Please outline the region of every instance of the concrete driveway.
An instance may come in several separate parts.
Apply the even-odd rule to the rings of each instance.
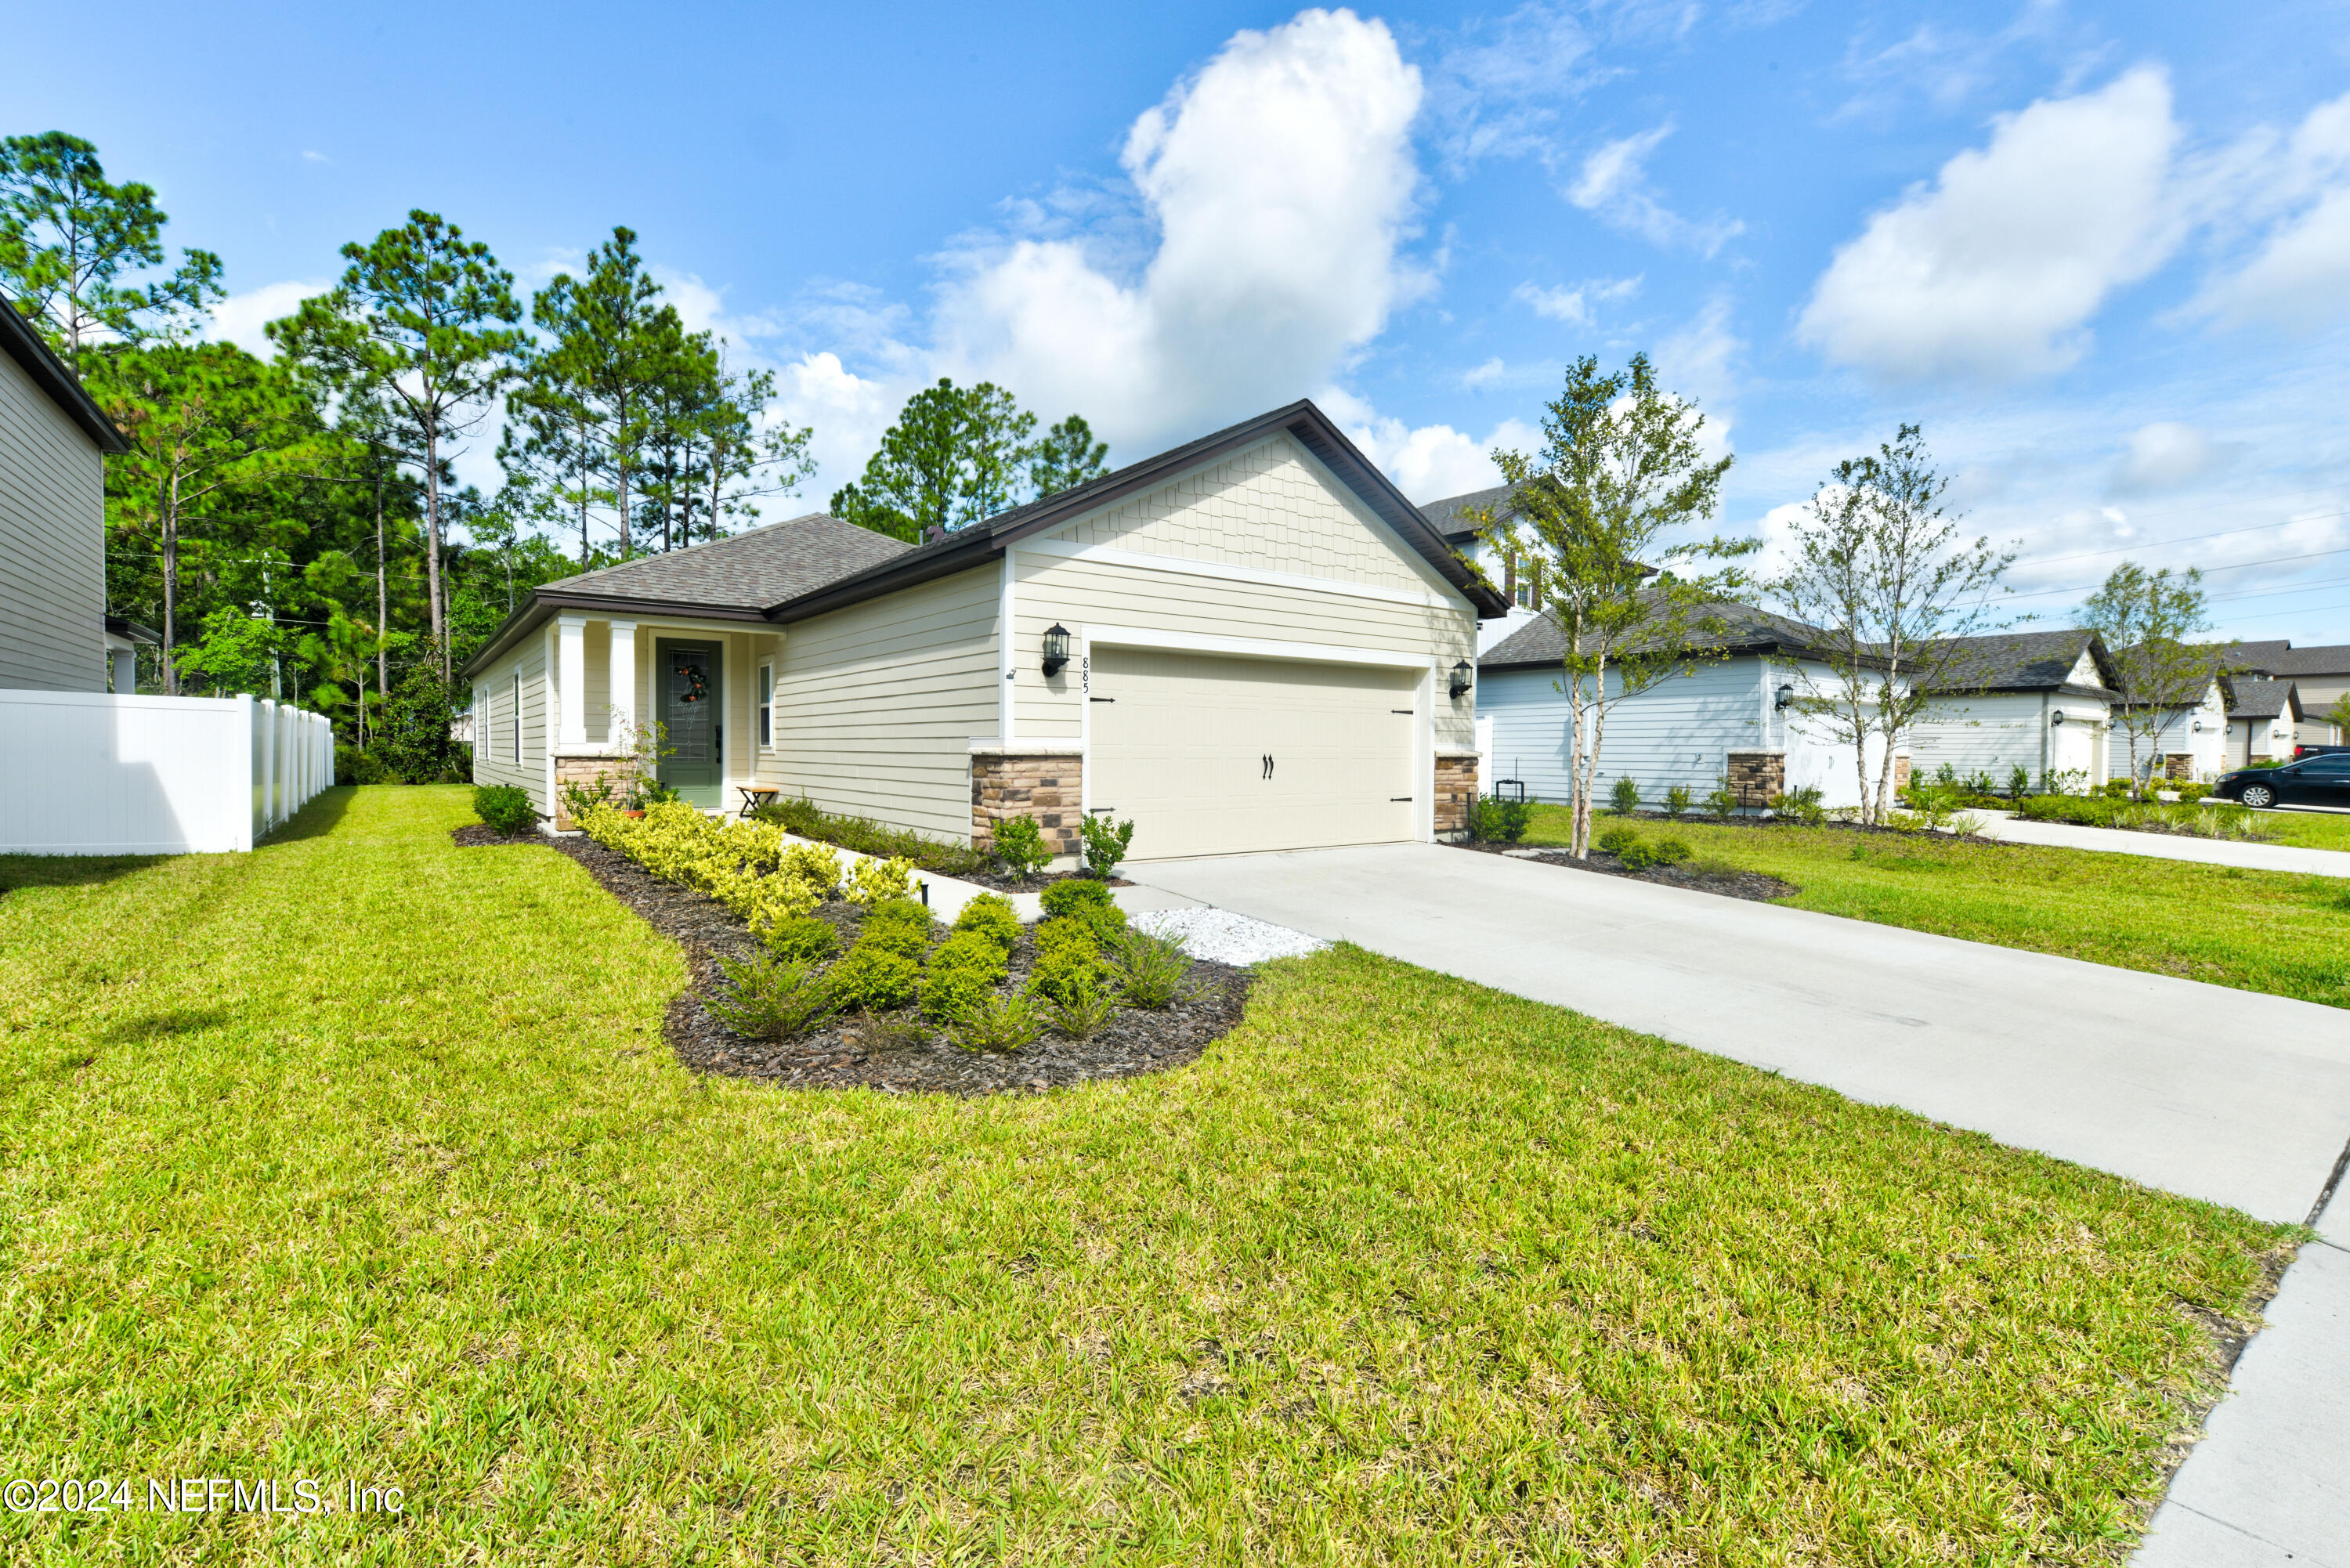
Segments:
[[[1134,880],[1287,927],[1337,940],[1836,1089],[2275,1221],[2304,1221],[2350,1137],[2350,1013],[2304,1002],[1438,846],[1403,845],[1131,865],[1121,869]]]
[[[1461,976],[2130,1178],[2279,1221],[2309,1221],[2350,1143],[2350,1013],[2313,1004],[1440,846],[1398,846],[1141,865],[1127,875],[1168,891]],[[2291,1268],[2200,1441],[2175,1477],[2133,1568],[2350,1568],[2350,1191],[2341,1192],[2314,1222],[2321,1236]]]

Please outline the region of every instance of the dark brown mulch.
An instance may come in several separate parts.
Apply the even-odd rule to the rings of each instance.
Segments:
[[[1761,902],[1772,902],[1800,892],[1799,887],[1763,874],[1720,867],[1702,867],[1690,863],[1634,870],[1624,867],[1617,857],[1594,848],[1587,860],[1577,860],[1563,850],[1508,857],[1528,862],[1597,873]],[[1510,846],[1471,842],[1456,846],[1499,856]]]
[[[1024,893],[1037,892],[1056,882],[1079,879],[1104,880],[1111,888],[1133,886],[1132,882],[1113,876],[1107,878],[1097,878],[1090,871],[1079,870],[1043,874],[1024,881],[1013,879],[993,869],[961,874],[957,878],[997,891]]]
[[[681,1063],[691,1070],[771,1080],[794,1088],[872,1088],[889,1093],[945,1093],[962,1096],[1041,1091],[1092,1079],[1135,1076],[1188,1064],[1241,1021],[1251,977],[1247,971],[1202,961],[1191,965],[1191,994],[1162,1012],[1120,1009],[1108,1025],[1086,1041],[1073,1040],[1048,1030],[1033,1044],[1008,1055],[964,1052],[935,1032],[911,1008],[879,1020],[848,1017],[812,1034],[781,1042],[745,1039],[710,1016],[702,999],[722,981],[718,958],[746,959],[759,950],[757,940],[729,909],[691,889],[653,877],[634,861],[581,836],[542,839],[581,864],[608,891],[685,950],[693,981],[669,1006],[663,1033]],[[839,930],[844,950],[855,940],[863,914],[856,907],[836,899],[816,912]],[[1009,961],[1011,985],[1024,981],[1035,952],[1026,931]]]
[[[476,822],[451,829],[451,838],[459,846],[476,846],[489,845],[544,844],[551,841],[536,831],[527,831],[510,836],[501,834],[485,824]]]

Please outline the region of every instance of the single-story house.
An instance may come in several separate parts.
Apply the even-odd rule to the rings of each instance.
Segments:
[[[1856,805],[1860,788],[1852,745],[1836,743],[1794,708],[1796,698],[1830,693],[1839,685],[1823,653],[1824,634],[1798,621],[1734,603],[1715,607],[1720,630],[1707,639],[1708,658],[1613,708],[1605,721],[1596,776],[1603,797],[1619,778],[1633,778],[1649,803],[1661,803],[1673,786],[1686,787],[1699,799],[1725,782],[1757,807],[1783,790],[1817,786],[1829,807]],[[1571,799],[1572,718],[1563,688],[1564,628],[1548,613],[1538,613],[1480,659],[1479,723],[1482,774],[1501,794],[1555,803]],[[1608,691],[1622,690],[1611,672]]]
[[[561,826],[559,784],[624,771],[629,739],[640,722],[666,735],[658,775],[708,809],[733,809],[744,789],[767,788],[944,838],[985,843],[1000,820],[1034,815],[1059,856],[1075,854],[1082,813],[1133,820],[1136,859],[1430,838],[1460,830],[1476,790],[1472,666],[1476,622],[1505,611],[1428,521],[1310,401],[1300,401],[971,526],[910,545],[817,514],[540,587],[470,662],[477,781],[520,785]]]
[[[1492,509],[1502,521],[1509,517],[1512,488],[1504,484],[1422,504],[1421,509],[1456,553],[1483,570],[1487,581],[1501,591],[1506,607],[1503,615],[1479,621],[1477,653],[1481,659],[1496,645],[1534,620],[1543,607],[1541,572],[1536,565],[1516,559],[1510,552],[1497,552],[1481,535],[1481,524],[1469,514]]]
[[[2293,681],[2300,712],[2294,737],[2296,744],[2338,744],[2350,742],[2350,730],[2334,723],[2328,716],[2344,695],[2350,692],[2350,644],[2294,649],[2289,640],[2241,642],[2230,646],[2225,657],[2225,668],[2234,672]]]
[[[2303,716],[2294,681],[2247,676],[2228,676],[2220,678],[2226,698],[2227,742],[2223,768],[2241,767],[2263,759],[2289,760],[2294,755],[2296,732]]]
[[[2149,731],[2131,735],[2130,719],[2150,706],[2124,698],[2115,703],[2110,744],[2112,776],[2128,777],[2133,743],[2138,776],[2210,782],[2224,770],[2228,728],[2227,700],[2220,679],[2214,676],[2193,701],[2161,705],[2157,711],[2158,719]],[[2118,659],[2126,672],[2129,658],[2126,651]]]
[[[2079,787],[2099,788],[2121,762],[2117,737],[2110,733],[2110,710],[2120,695],[2121,671],[2097,634],[2082,628],[2054,628],[1953,639],[1950,675],[1938,688],[1907,742],[1915,775],[1930,779],[1947,765],[1962,778],[1986,774],[2003,790],[2016,766],[2024,767],[2035,786],[2046,776],[2076,776]]]

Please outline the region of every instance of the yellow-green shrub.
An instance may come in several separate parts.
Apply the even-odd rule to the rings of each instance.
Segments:
[[[863,905],[874,905],[887,899],[906,898],[910,892],[912,863],[903,858],[878,859],[867,857],[851,867],[846,896],[850,901]]]

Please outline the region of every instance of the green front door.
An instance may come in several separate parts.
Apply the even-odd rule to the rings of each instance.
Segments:
[[[657,640],[658,717],[665,731],[665,747],[671,752],[659,765],[660,781],[676,789],[685,801],[702,807],[721,807],[723,765],[722,648],[718,643]]]

